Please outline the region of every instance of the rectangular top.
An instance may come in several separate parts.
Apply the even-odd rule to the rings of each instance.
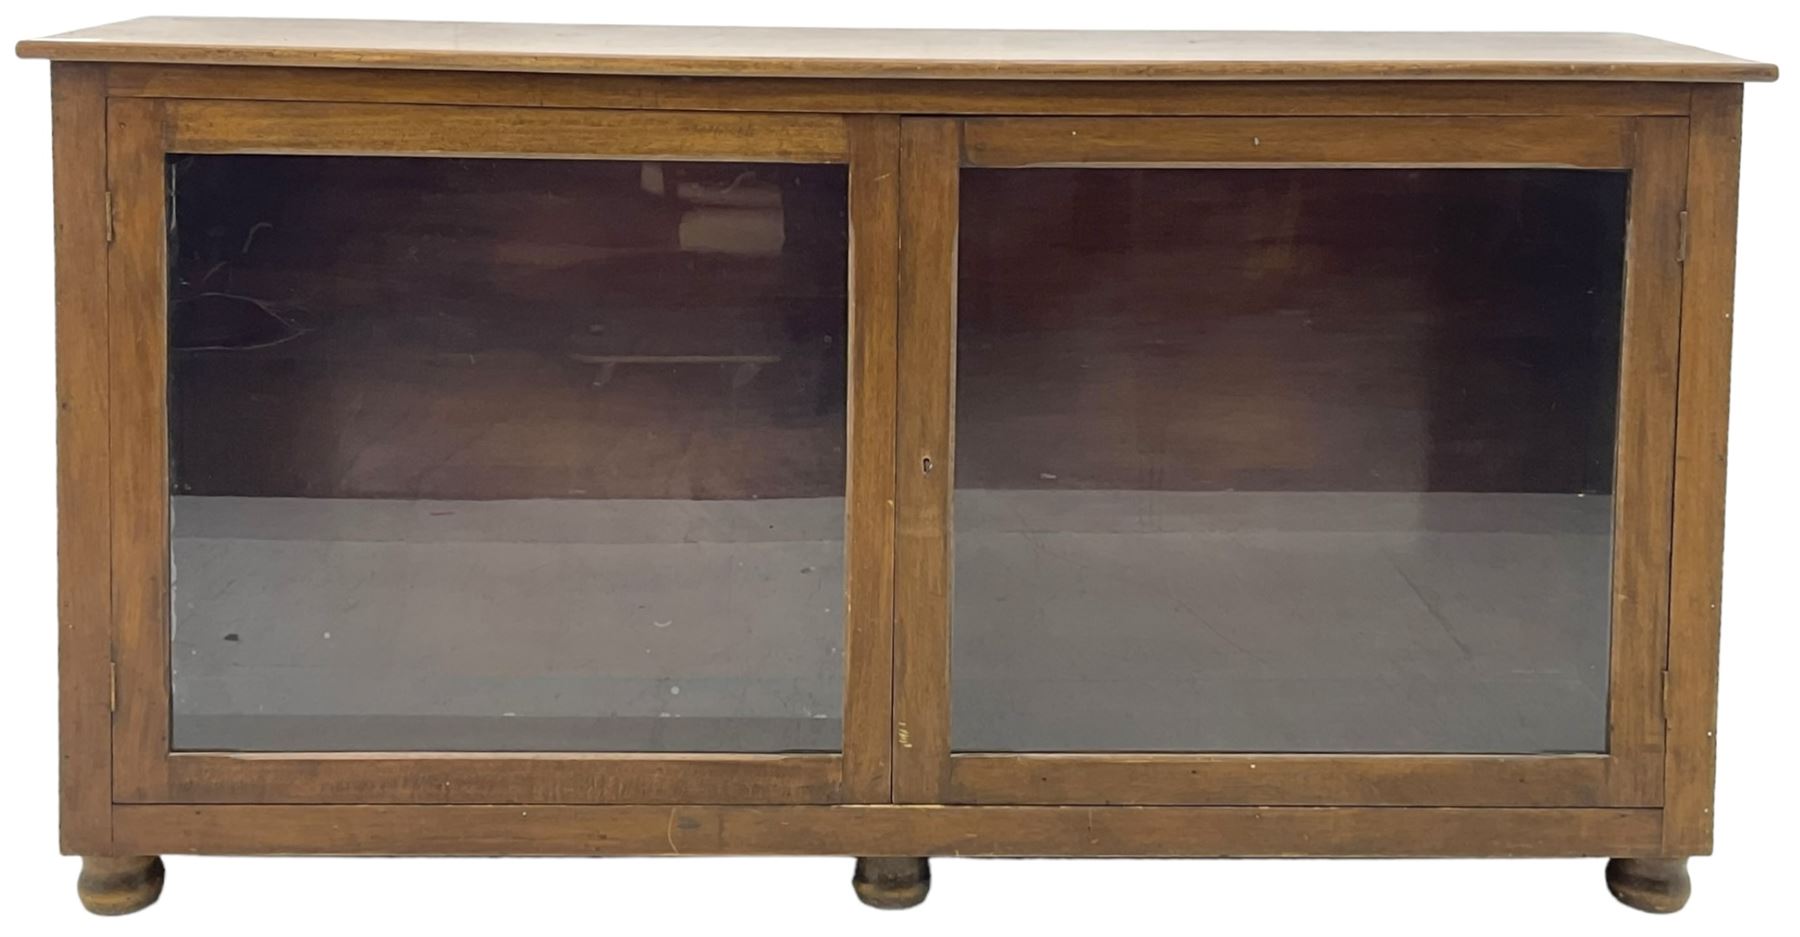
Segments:
[[[1636,35],[1589,33],[1018,31],[540,25],[340,20],[151,17],[21,42],[16,49],[21,57],[110,62],[434,69],[634,75],[850,78],[1229,80],[1233,79],[1346,80],[1396,79],[1740,81],[1774,80],[1776,67]]]

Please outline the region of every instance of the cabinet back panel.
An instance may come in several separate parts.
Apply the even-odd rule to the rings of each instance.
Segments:
[[[845,172],[842,166],[614,161],[217,156],[172,160],[176,218],[170,324],[175,473],[179,493],[196,495],[477,499],[830,497],[843,495],[846,286]]]
[[[958,314],[958,485],[975,488],[1610,492],[1624,237],[1624,173],[1499,170],[1172,170],[1035,169],[964,171]]]

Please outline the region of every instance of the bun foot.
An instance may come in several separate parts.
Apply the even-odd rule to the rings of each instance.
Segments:
[[[930,888],[930,874],[928,860],[924,858],[906,858],[876,857],[857,859],[852,884],[859,899],[868,906],[883,909],[902,909],[916,906],[925,900]]]
[[[1606,865],[1606,879],[1609,890],[1623,904],[1645,912],[1663,914],[1679,911],[1688,901],[1691,890],[1686,858],[1656,859],[1613,858]]]
[[[158,856],[137,856],[133,857],[82,857],[82,868],[77,885],[78,895],[84,907],[93,914],[113,916],[132,913],[153,904],[159,898],[164,882],[164,864]]]

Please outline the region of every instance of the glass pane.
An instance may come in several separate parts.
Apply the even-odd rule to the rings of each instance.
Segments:
[[[320,157],[173,157],[169,381],[171,402],[174,746],[179,750],[780,751],[841,749],[847,272],[844,167],[672,162]]]
[[[1624,173],[1525,170],[1035,169],[966,171],[963,181],[959,289],[953,636],[953,747],[958,751],[1591,752],[1606,749],[1611,494],[1627,183]]]

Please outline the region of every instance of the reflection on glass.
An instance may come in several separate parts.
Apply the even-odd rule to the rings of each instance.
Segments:
[[[842,167],[613,161],[207,156],[171,158],[170,349],[174,747],[183,750],[747,751],[836,750],[841,748],[846,284],[845,174]]]
[[[958,326],[952,744],[958,751],[1520,752],[1604,751],[1606,744],[1611,499],[1626,190],[1623,173],[1529,170],[1032,169],[967,171],[963,179]]]

